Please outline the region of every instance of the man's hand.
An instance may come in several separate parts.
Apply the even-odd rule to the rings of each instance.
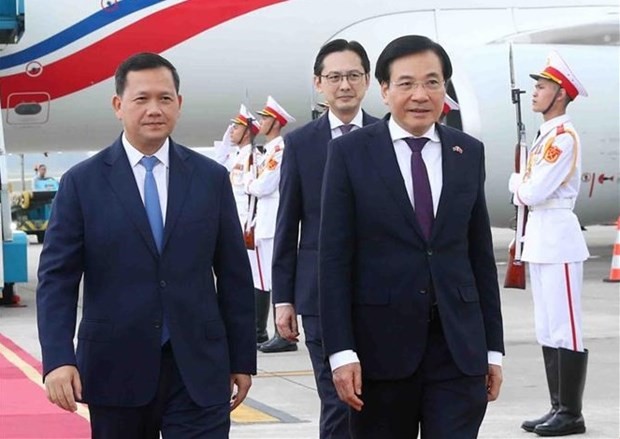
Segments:
[[[363,402],[360,398],[362,391],[362,379],[361,366],[359,362],[344,365],[334,370],[332,374],[334,384],[340,399],[357,411],[361,411],[363,406]]]
[[[245,399],[252,384],[252,380],[251,375],[243,374],[231,374],[230,380],[231,390],[230,410],[232,411],[236,409],[243,401]]]
[[[494,401],[498,398],[503,379],[502,367],[494,364],[489,364],[488,374],[486,378],[487,393],[488,397],[488,401]]]
[[[298,342],[299,333],[298,328],[297,318],[294,306],[286,304],[288,305],[283,305],[275,307],[275,318],[278,331],[281,337],[292,342]]]
[[[79,373],[76,367],[72,365],[65,365],[52,370],[46,376],[44,381],[48,400],[64,410],[73,412],[77,411],[76,399],[81,401],[82,397],[82,388]]]

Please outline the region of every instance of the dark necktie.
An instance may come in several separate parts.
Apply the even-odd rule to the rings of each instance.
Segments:
[[[356,126],[353,124],[343,124],[345,125],[341,125],[339,128],[343,135],[348,133]]]
[[[434,218],[432,194],[429,181],[426,167],[421,154],[422,149],[428,141],[428,138],[411,138],[404,139],[412,151],[411,160],[411,167],[413,187],[414,208],[416,217],[425,237],[427,241],[430,239],[431,231]]]
[[[153,173],[153,169],[160,161],[154,156],[148,157],[144,156],[140,161],[141,165],[145,167],[146,173],[144,184],[144,200],[145,208],[153,236],[158,251],[161,255],[162,248],[164,224],[156,182]],[[162,327],[161,344],[166,343],[170,338],[167,324],[164,315]]]

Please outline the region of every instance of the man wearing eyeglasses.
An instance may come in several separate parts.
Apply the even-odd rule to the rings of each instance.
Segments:
[[[318,288],[318,243],[322,178],[327,154],[327,144],[332,139],[378,120],[361,111],[361,104],[369,85],[370,62],[364,48],[358,42],[339,39],[323,45],[316,57],[314,67],[314,86],[322,94],[329,108],[322,116],[285,136],[284,141],[286,145],[281,164],[280,198],[275,231],[272,279],[273,301],[276,307],[276,323],[281,336],[291,341],[296,341],[299,334],[296,314],[301,314],[306,343],[312,363],[319,396],[321,401],[320,439],[349,438],[348,409],[339,399],[333,384],[329,366],[325,361],[319,317]]]
[[[490,226],[484,191],[484,149],[481,142],[462,132],[438,123],[452,71],[450,60],[443,47],[424,36],[403,36],[389,43],[378,58],[375,75],[390,113],[382,121],[331,142],[324,176],[319,245],[320,315],[325,345],[338,395],[349,405],[352,437],[357,438],[417,438],[419,430],[423,439],[476,438],[489,400],[497,399],[502,379],[501,359],[504,348],[499,293]]]

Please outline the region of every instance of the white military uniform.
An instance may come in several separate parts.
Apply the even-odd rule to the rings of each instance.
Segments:
[[[253,271],[255,288],[265,291],[271,291],[271,265],[273,253],[273,242],[275,233],[276,217],[279,200],[280,167],[284,146],[282,137],[278,136],[265,145],[265,152],[258,168],[258,175],[255,179],[251,173],[246,174],[246,181],[245,190],[247,194],[254,196],[257,200],[255,223],[256,257],[256,267]]]
[[[546,121],[540,128],[540,134],[535,140],[529,152],[527,168],[524,174],[512,174],[510,188],[515,195],[515,203],[529,206],[529,214],[525,231],[522,259],[529,263],[535,309],[535,317],[537,340],[541,345],[555,348],[560,347],[576,351],[583,351],[581,316],[581,295],[583,276],[583,261],[587,259],[589,254],[579,222],[573,210],[580,186],[581,164],[581,147],[578,136],[567,114]]]
[[[248,195],[245,191],[245,187],[246,175],[249,171],[249,158],[252,149],[250,144],[249,144],[238,149],[231,166],[230,177],[238,214],[241,227],[245,226],[248,217],[249,205],[249,199]]]

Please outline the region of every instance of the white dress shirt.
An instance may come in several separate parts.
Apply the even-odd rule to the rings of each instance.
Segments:
[[[166,139],[162,146],[153,155],[158,158],[159,162],[153,167],[153,175],[155,179],[161,208],[163,221],[165,226],[166,216],[168,188],[169,160],[169,139]],[[135,178],[138,189],[143,203],[144,203],[144,186],[146,174],[146,168],[139,162],[145,155],[133,147],[124,134],[122,135],[122,143],[126,153]]]
[[[331,133],[331,138],[334,139],[339,137],[343,134],[340,127],[347,124],[343,122],[332,112],[328,110],[328,120],[330,125]],[[354,125],[351,130],[352,131],[361,128],[363,125],[363,113],[360,107],[355,117],[351,120],[350,125]]]

